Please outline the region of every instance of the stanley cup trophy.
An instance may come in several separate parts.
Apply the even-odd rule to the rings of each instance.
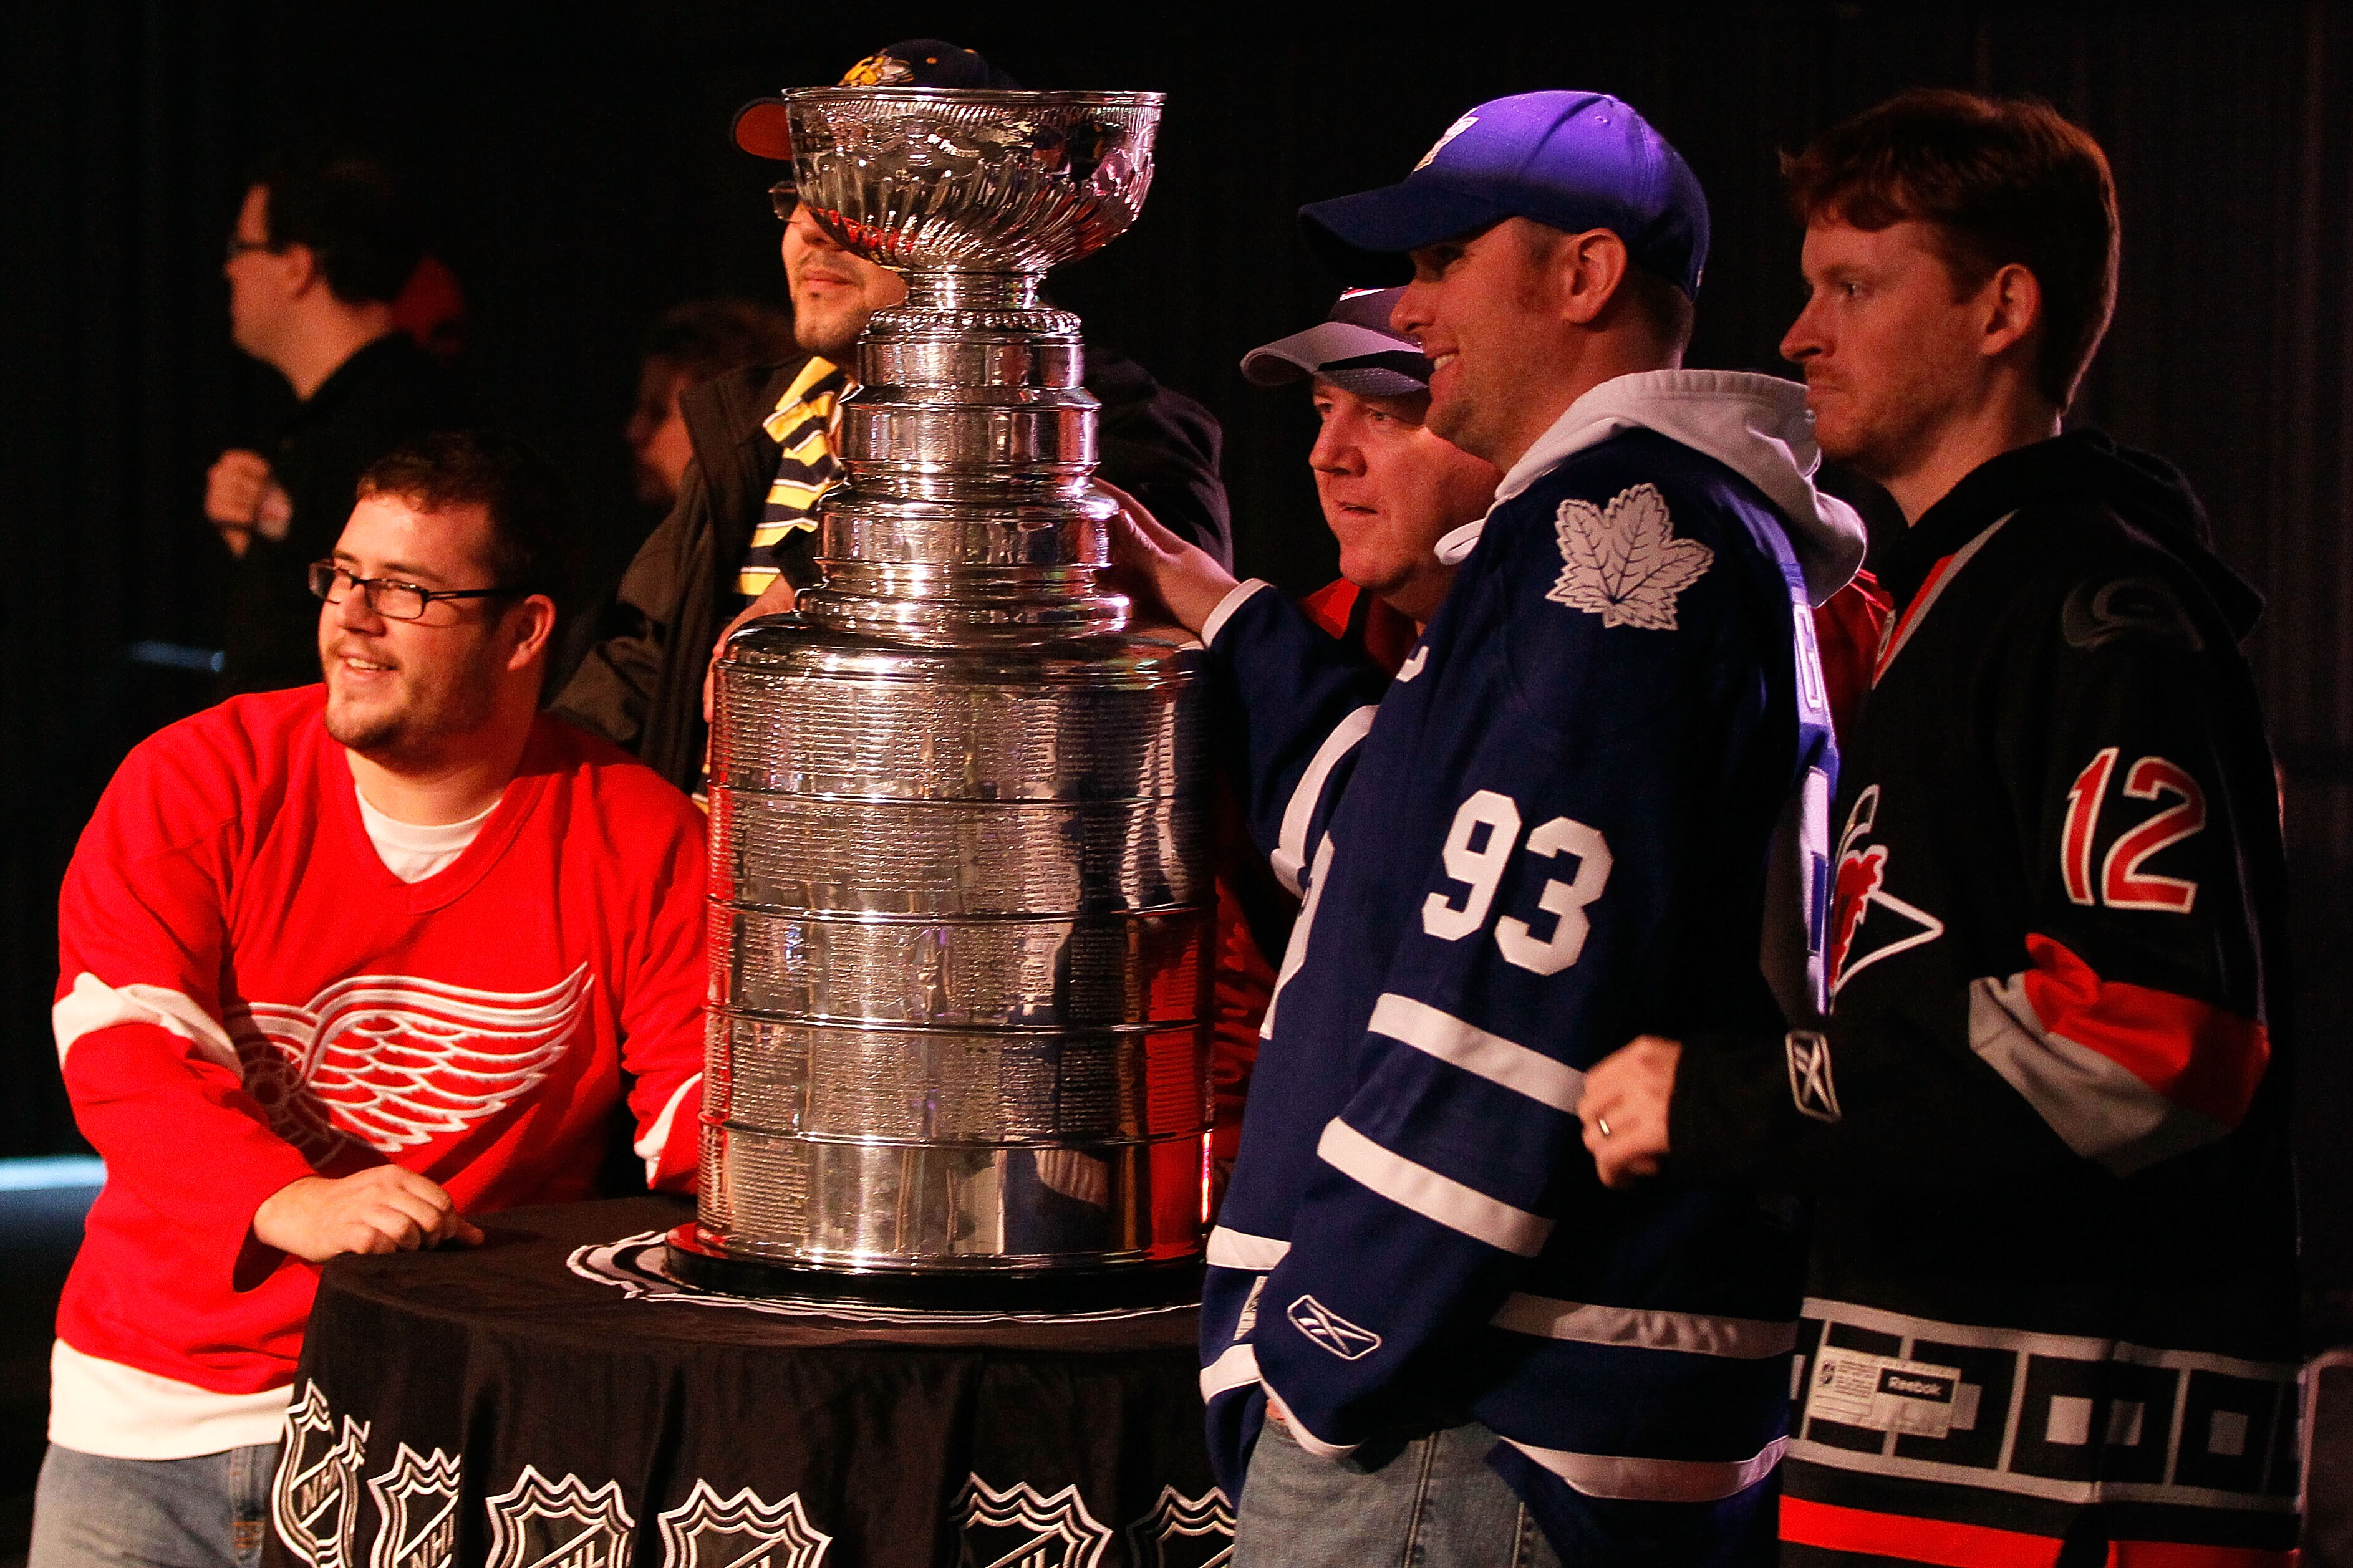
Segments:
[[[1099,585],[1114,501],[1094,485],[1096,400],[1083,389],[1079,321],[1037,300],[1046,269],[1094,250],[1130,226],[1148,187],[1159,94],[849,88],[788,95],[801,200],[840,242],[905,276],[905,304],[873,315],[858,348],[858,389],[843,403],[838,450],[848,478],[822,503],[817,583],[788,615],[745,626],[719,660],[711,756],[712,963],[699,1219],[671,1235],[672,1266],[686,1279],[723,1289],[1066,1307],[1183,1294],[1196,1276],[1203,1220],[1211,904],[1198,657],[1172,642],[1125,634],[1128,602]]]

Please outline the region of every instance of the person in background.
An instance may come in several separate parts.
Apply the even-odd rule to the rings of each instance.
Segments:
[[[685,790],[700,792],[706,739],[705,677],[727,630],[747,618],[789,608],[795,590],[814,581],[814,539],[820,499],[841,477],[833,447],[841,398],[852,388],[853,347],[871,313],[902,300],[906,286],[897,275],[844,248],[800,206],[788,179],[771,187],[771,199],[785,227],[780,250],[792,298],[797,354],[777,364],[731,373],[681,397],[681,415],[694,453],[676,506],[638,552],[596,628],[595,642],[552,703],[556,713],[632,751]],[[1099,400],[1100,477],[1135,494],[1222,561],[1230,557],[1226,497],[1218,468],[1221,431],[1206,408],[1160,384],[1135,362],[1089,344],[1084,384]],[[1020,85],[975,52],[932,38],[900,42],[853,66],[842,84],[1006,89]],[[764,98],[744,106],[733,123],[737,145],[764,159],[790,160],[789,127],[782,98]]]
[[[1663,1176],[1812,1194],[1815,1220],[1780,1532],[1789,1568],[1891,1563],[2288,1568],[2297,1547],[2298,1301],[2289,1064],[2280,1033],[2284,872],[2274,773],[2253,676],[2240,648],[2262,600],[2209,550],[2202,507],[2169,464],[2061,423],[2110,320],[2120,254],[2115,187],[2098,143],[2044,104],[1917,90],[1862,112],[1786,163],[1810,299],[1781,346],[1804,371],[1823,451],[1887,488],[1910,526],[1882,563],[1899,613],[1842,771],[1826,1022],[1780,1034],[1738,1029],[1649,1033],[1592,1067],[1577,1110],[1603,1180],[1633,1194]]]
[[[575,542],[572,511],[554,468],[503,438],[448,432],[391,453],[368,468],[340,538],[308,574],[323,685],[237,697],[150,737],[123,763],[80,840],[60,891],[56,1043],[79,1126],[108,1166],[58,1314],[48,1452],[38,1484],[30,1560],[49,1568],[247,1568],[259,1558],[275,1450],[322,1264],[335,1256],[480,1239],[464,1213],[588,1197],[625,1080],[649,1179],[659,1188],[690,1188],[696,1167],[705,909],[702,818],[685,798],[610,746],[536,713],[543,664]]]
[[[327,552],[351,510],[357,477],[368,465],[405,440],[464,422],[462,406],[440,369],[399,326],[393,305],[416,272],[423,251],[403,192],[382,164],[348,153],[310,152],[276,157],[258,169],[239,206],[224,265],[234,341],[241,351],[280,372],[293,390],[298,407],[267,450],[225,450],[208,470],[204,511],[235,558],[227,588],[220,687],[224,695],[306,684],[316,679],[315,607],[304,588],[304,565]]]
[[[462,286],[447,264],[429,252],[421,256],[392,305],[394,324],[430,357],[446,367],[454,363],[464,351],[468,339],[468,311]]]
[[[634,458],[633,479],[637,502],[663,514],[677,501],[692,446],[679,404],[682,393],[741,367],[775,364],[794,352],[793,321],[788,313],[754,301],[729,297],[685,301],[664,311],[649,331],[643,348],[637,396],[623,433]]]

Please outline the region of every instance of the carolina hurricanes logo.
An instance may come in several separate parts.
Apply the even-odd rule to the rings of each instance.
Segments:
[[[459,1131],[494,1114],[536,1085],[564,1052],[583,1011],[592,978],[585,963],[565,980],[544,990],[518,994],[476,990],[408,976],[361,975],[333,983],[303,1005],[259,1003],[228,1008],[223,1018],[243,1064],[247,1089],[268,1112],[274,1131],[316,1160],[354,1139],[386,1155]]]
[[[1942,921],[1885,890],[1890,852],[1886,845],[1866,843],[1874,827],[1881,786],[1874,784],[1861,792],[1841,833],[1834,886],[1829,970],[1831,994],[1834,998],[1855,973],[1883,958],[1933,941],[1945,931]]]
[[[1872,846],[1859,851],[1842,853],[1838,866],[1833,897],[1834,926],[1830,962],[1831,973],[1841,977],[1855,931],[1862,921],[1870,897],[1879,890],[1884,879],[1887,848],[1883,846]]]

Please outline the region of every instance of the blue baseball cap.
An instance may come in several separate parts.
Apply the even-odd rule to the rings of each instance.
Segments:
[[[1392,185],[1308,205],[1300,210],[1303,235],[1318,259],[1351,284],[1400,284],[1411,277],[1404,253],[1520,216],[1570,233],[1609,228],[1625,242],[1631,259],[1696,297],[1708,247],[1709,224],[1705,196],[1689,167],[1668,142],[1621,100],[1600,93],[1557,90],[1518,95],[1482,104],[1456,120],[1403,181]]]

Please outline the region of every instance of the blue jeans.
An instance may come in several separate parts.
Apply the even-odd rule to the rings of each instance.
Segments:
[[[1300,1447],[1280,1423],[1269,1420],[1252,1450],[1237,1521],[1234,1568],[1560,1568],[1560,1561],[1517,1496],[1483,1460],[1497,1438],[1476,1422],[1440,1430],[1402,1444],[1366,1445],[1336,1463],[1314,1457]]]
[[[141,1460],[91,1456],[51,1444],[47,1449],[37,1489],[28,1568],[252,1568],[260,1562],[279,1445],[257,1445],[181,1459]]]

